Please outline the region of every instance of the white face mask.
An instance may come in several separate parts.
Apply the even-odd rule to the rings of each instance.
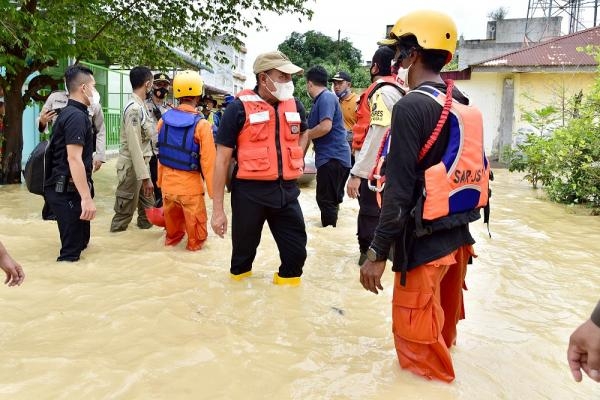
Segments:
[[[285,83],[275,82],[267,74],[267,76],[271,81],[276,88],[275,92],[271,92],[272,95],[279,100],[282,101],[290,99],[293,97],[294,90],[294,86],[293,81],[289,80],[291,81]]]
[[[98,91],[94,89],[93,92],[91,100],[90,98],[91,105],[99,105],[100,103],[101,98],[99,93]]]
[[[398,69],[396,81],[397,80],[403,90],[407,91],[409,90],[408,81],[408,69],[402,68],[404,67],[399,67]]]
[[[93,90],[92,88],[92,96],[87,96],[90,103],[90,107],[92,105],[96,105],[100,104],[100,95],[98,91],[94,88]]]

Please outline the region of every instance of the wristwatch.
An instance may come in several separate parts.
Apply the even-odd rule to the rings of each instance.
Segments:
[[[377,250],[372,247],[369,247],[366,253],[368,261],[374,262],[383,261],[387,259],[387,256],[381,254],[377,252]]]

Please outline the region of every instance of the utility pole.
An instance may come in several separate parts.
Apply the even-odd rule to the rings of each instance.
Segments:
[[[338,29],[337,46],[336,52],[337,54],[337,62],[336,69],[339,69],[340,59],[340,39],[341,29]]]

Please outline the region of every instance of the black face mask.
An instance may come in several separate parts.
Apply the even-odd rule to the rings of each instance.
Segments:
[[[169,91],[165,88],[161,88],[163,87],[156,89],[155,88],[153,92],[156,97],[162,100],[163,99],[165,98],[168,92]]]

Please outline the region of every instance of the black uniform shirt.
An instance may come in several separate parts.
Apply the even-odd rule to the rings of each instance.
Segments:
[[[291,180],[287,181],[282,179],[271,181],[267,181],[236,179],[232,179],[232,190],[237,190],[250,200],[269,207],[279,208],[296,199],[300,193],[296,180]],[[227,106],[220,122],[215,141],[214,143],[235,149],[237,146],[237,140],[246,120],[245,110],[242,101],[237,98]],[[301,122],[300,131],[302,134],[308,127],[306,120],[306,112],[301,102],[295,98],[297,111],[300,115]],[[257,93],[258,89],[256,87],[253,92]],[[277,105],[274,105],[275,109],[277,113]]]
[[[55,184],[59,176],[71,176],[67,156],[67,145],[82,145],[83,149],[82,158],[88,178],[91,177],[93,165],[93,156],[94,138],[91,121],[90,122],[87,106],[70,98],[66,107],[64,107],[58,116],[52,130],[52,144],[51,149],[52,153],[51,172],[46,181],[46,186]]]
[[[467,224],[448,230],[440,231],[417,239],[413,234],[414,228],[414,219],[409,216],[420,194],[417,179],[427,168],[438,163],[444,154],[449,138],[449,123],[447,122],[435,143],[421,162],[418,162],[418,154],[435,128],[440,117],[442,108],[436,101],[425,95],[417,93],[409,93],[395,104],[392,114],[390,150],[386,160],[386,182],[380,219],[373,242],[375,249],[386,255],[394,240],[396,242],[393,271],[400,271],[402,266],[397,264],[406,256],[408,261],[407,269],[410,269],[448,254],[463,245],[474,243]],[[455,88],[452,95],[456,100],[467,105],[469,100]],[[425,82],[424,85],[432,86],[445,93],[447,88],[444,84]],[[402,246],[402,238],[405,233],[406,238]]]

